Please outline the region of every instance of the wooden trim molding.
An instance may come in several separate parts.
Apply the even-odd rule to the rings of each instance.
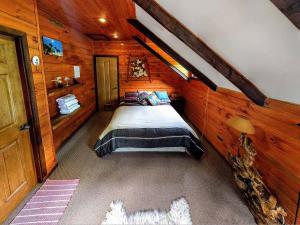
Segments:
[[[271,0],[271,2],[287,17],[299,30],[300,28],[300,1],[298,0],[291,0],[287,1],[277,0]]]
[[[244,76],[239,72],[231,65],[223,59],[215,52],[208,46],[198,37],[164,9],[154,0],[133,0],[150,15],[159,23],[165,28],[193,50],[196,53],[208,62],[212,66],[237,87],[248,97],[257,105],[264,106],[267,98],[259,89]]]
[[[128,19],[127,21],[139,31],[143,34],[159,47],[161,49],[179,63],[186,69],[192,73],[196,76],[211,89],[215,91],[217,90],[217,85],[208,78],[201,72],[186,60],[176,52],[169,46],[152,32],[140,22],[138,20],[134,19]]]
[[[135,40],[142,46],[146,49],[153,55],[156,57],[175,72],[184,79],[187,80],[189,80],[189,78],[184,74],[180,71],[174,66],[165,59],[158,53],[153,49],[137,36],[133,36],[134,41]]]

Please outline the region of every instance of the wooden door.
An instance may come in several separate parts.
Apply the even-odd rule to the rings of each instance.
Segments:
[[[20,77],[16,52],[16,48],[14,39],[6,36],[0,35],[0,104],[1,108],[0,113],[0,225],[9,214],[24,198],[33,188],[37,183],[35,171],[29,131],[28,129],[20,130],[21,125],[26,124],[27,120]]]
[[[119,96],[118,79],[118,61],[117,57],[97,57],[96,60],[96,66],[97,84],[98,106],[100,110],[111,110],[115,109],[118,105]]]

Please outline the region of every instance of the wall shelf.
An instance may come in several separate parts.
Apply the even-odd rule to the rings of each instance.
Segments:
[[[84,110],[84,108],[82,105],[81,107],[77,109],[73,112],[70,114],[64,115],[60,115],[56,116],[51,119],[52,130],[54,131],[62,125],[66,123],[69,120],[76,116],[76,114],[77,114],[83,110]]]
[[[56,88],[48,90],[48,97],[57,96],[63,93],[67,92],[71,92],[76,88],[82,87],[84,85],[82,84],[72,84],[74,85],[66,86],[65,86],[61,88]]]

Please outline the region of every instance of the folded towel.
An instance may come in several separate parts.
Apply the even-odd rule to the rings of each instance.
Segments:
[[[60,114],[69,114],[73,112],[77,109],[80,108],[80,105],[77,104],[77,105],[72,108],[73,109],[65,110],[60,110]]]
[[[77,99],[73,99],[73,100],[66,102],[62,103],[64,102],[58,102],[58,107],[67,107],[65,108],[71,107],[75,104],[79,102],[78,101]]]
[[[72,110],[77,107],[78,107],[79,104],[77,103],[69,107],[63,107],[59,109]]]
[[[71,110],[79,105],[80,104],[76,103],[70,106],[60,106],[59,104],[58,108],[61,110]]]
[[[59,102],[65,103],[73,100],[76,99],[76,96],[72,94],[69,94],[67,95],[56,99],[56,102],[60,103]]]

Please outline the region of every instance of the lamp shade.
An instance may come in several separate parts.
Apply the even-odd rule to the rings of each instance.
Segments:
[[[235,129],[241,133],[248,134],[254,134],[255,132],[255,130],[252,124],[248,119],[238,116],[234,116],[227,121],[227,125]]]

